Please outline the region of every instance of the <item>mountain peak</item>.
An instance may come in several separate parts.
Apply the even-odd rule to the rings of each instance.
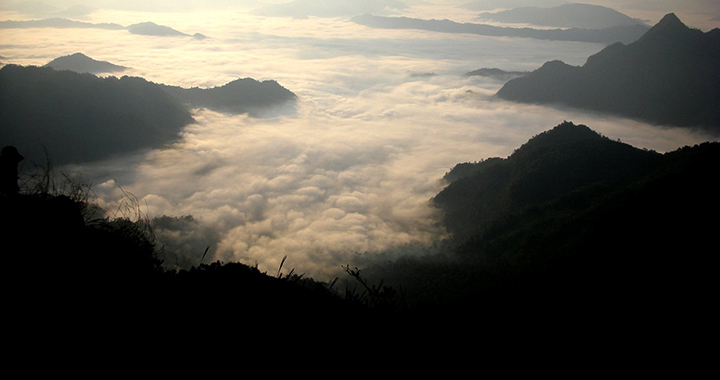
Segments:
[[[67,70],[82,73],[90,73],[94,74],[119,72],[128,69],[122,66],[116,65],[108,62],[95,60],[80,52],[76,52],[76,53],[54,59],[45,65],[46,67],[50,67],[56,70]]]
[[[655,38],[660,35],[676,35],[692,30],[687,26],[673,13],[669,13],[663,17],[660,21],[644,34],[641,38],[641,40],[645,40]]]
[[[666,15],[654,26],[657,27],[667,27],[669,26],[676,27],[680,26],[685,27],[687,26],[674,14],[676,13],[670,13]]]

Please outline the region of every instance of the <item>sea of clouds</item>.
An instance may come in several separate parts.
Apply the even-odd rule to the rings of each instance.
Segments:
[[[242,262],[273,273],[287,255],[286,267],[320,280],[330,279],[359,256],[387,258],[390,252],[429,254],[446,235],[430,199],[443,188],[442,176],[457,163],[507,156],[531,137],[566,120],[584,124],[603,134],[641,148],[668,151],[707,140],[708,136],[580,111],[508,103],[491,97],[503,84],[490,78],[463,76],[467,72],[487,66],[515,71],[532,70],[555,58],[577,66],[604,47],[596,44],[457,35],[407,30],[374,30],[350,22],[345,18],[284,18],[255,16],[246,11],[143,12],[105,9],[88,15],[87,21],[129,24],[150,21],[188,33],[203,33],[208,39],[139,36],[122,31],[63,29],[2,30],[1,55],[5,64],[42,65],[57,57],[77,52],[131,68],[125,75],[140,76],[154,82],[183,86],[214,87],[238,78],[273,79],[299,96],[294,114],[280,113],[263,118],[224,114],[202,109],[193,111],[197,122],[186,128],[178,142],[164,149],[142,152],[102,162],[62,168],[90,180],[97,203],[108,210],[118,209],[131,193],[144,214],[159,219],[155,229],[169,265],[198,265],[206,247],[210,247],[205,261]],[[407,10],[414,17],[443,14],[426,5]]]

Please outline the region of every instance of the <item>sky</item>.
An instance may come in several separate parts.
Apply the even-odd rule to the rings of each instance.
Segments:
[[[178,142],[165,148],[131,154],[106,161],[60,168],[92,183],[94,199],[107,210],[119,210],[130,193],[143,213],[152,218],[168,216],[173,223],[159,224],[156,233],[166,247],[166,264],[198,264],[206,246],[212,247],[205,261],[242,262],[273,274],[287,255],[284,268],[321,280],[331,279],[356,260],[382,260],[402,254],[430,254],[446,235],[429,200],[443,188],[442,176],[457,163],[507,156],[532,137],[566,120],[585,125],[606,136],[643,148],[664,152],[712,139],[697,132],[648,125],[641,122],[573,110],[514,104],[491,98],[503,82],[462,74],[488,66],[510,71],[534,70],[547,61],[558,59],[573,65],[582,65],[588,57],[604,48],[597,44],[488,37],[409,30],[376,30],[349,22],[347,16],[292,18],[254,15],[253,9],[284,1],[122,1],[102,0],[83,3],[99,9],[76,18],[88,22],[109,22],[124,25],[150,21],[190,34],[202,33],[207,39],[140,36],[122,30],[76,29],[0,29],[0,62],[40,66],[58,57],[80,52],[94,58],[131,68],[121,75],[139,76],[154,82],[187,87],[214,87],[239,78],[274,79],[298,96],[296,114],[254,118],[244,115],[228,115],[202,109],[192,111],[197,122],[185,128]],[[688,25],[706,30],[718,26],[716,1],[594,1],[652,23],[673,11]],[[457,6],[468,1],[406,1],[407,7],[392,14],[421,18],[446,18],[462,22],[471,21],[475,14]],[[32,15],[14,13],[2,8],[0,20],[33,19]],[[62,10],[83,1],[46,1]]]

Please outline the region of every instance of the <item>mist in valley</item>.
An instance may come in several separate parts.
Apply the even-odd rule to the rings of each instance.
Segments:
[[[162,257],[168,267],[187,267],[215,261],[244,263],[274,273],[286,257],[285,267],[319,280],[328,280],[342,273],[342,266],[408,255],[435,254],[448,234],[430,200],[447,185],[442,178],[456,164],[510,155],[520,144],[566,120],[584,124],[602,134],[638,147],[663,152],[714,139],[704,133],[571,109],[510,103],[493,97],[505,82],[494,78],[464,75],[479,68],[497,68],[507,71],[533,71],[552,59],[579,66],[606,45],[407,30],[372,29],[349,21],[348,15],[275,16],[253,10],[284,2],[217,2],[217,8],[207,9],[191,1],[96,2],[80,19],[85,22],[131,25],[150,21],[188,34],[184,36],[152,36],[132,34],[125,30],[58,28],[0,29],[1,63],[42,66],[56,58],[78,52],[126,68],[121,74],[171,86],[213,88],[241,78],[276,81],[297,96],[296,103],[254,115],[226,113],[200,107],[192,110],[194,122],[184,128],[177,140],[162,148],[125,153],[103,161],[78,163],[54,169],[82,177],[92,183],[94,200],[105,210],[117,210],[131,193],[141,210],[155,221],[155,232],[164,249]],[[443,17],[466,23],[475,16],[458,1],[408,2],[406,8],[394,7],[392,15],[429,19]],[[705,28],[713,23],[694,24],[705,2],[665,2],[669,7],[642,7],[642,1],[630,2],[616,9],[654,24],[665,12],[688,13],[688,24]],[[35,15],[2,8],[0,20],[36,19]],[[22,168],[26,174],[45,157],[27,157]],[[53,2],[62,10],[80,2]],[[51,161],[54,147],[47,146]],[[205,39],[191,38],[201,32]]]

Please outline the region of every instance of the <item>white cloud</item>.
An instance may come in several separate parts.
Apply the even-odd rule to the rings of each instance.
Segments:
[[[78,51],[95,58],[134,68],[132,74],[158,82],[186,86],[215,86],[240,77],[275,79],[299,96],[297,116],[256,119],[199,110],[195,113],[197,123],[187,128],[180,142],[168,148],[77,168],[93,179],[100,203],[110,209],[121,194],[117,186],[135,195],[150,216],[193,216],[201,231],[213,231],[212,259],[258,264],[261,269],[273,274],[286,254],[286,267],[319,279],[330,278],[359,253],[373,254],[413,246],[430,246],[444,235],[428,200],[442,188],[441,177],[457,163],[507,155],[532,136],[567,120],[583,123],[604,134],[638,146],[664,151],[706,139],[702,136],[654,128],[641,123],[572,111],[495,101],[489,98],[502,84],[495,81],[461,74],[482,67],[497,67],[508,70],[531,70],[554,58],[578,65],[601,48],[597,45],[457,35],[447,36],[429,32],[372,30],[338,19],[307,19],[286,23],[229,12],[200,12],[196,14],[156,14],[151,21],[188,32],[200,32],[211,37],[203,41],[142,36],[110,31],[47,30],[3,31],[3,39],[15,41],[0,48],[0,55],[20,64],[43,64],[55,57]],[[105,12],[92,15],[97,22],[147,21],[144,14]],[[198,246],[186,242],[199,236],[168,230],[164,238],[176,237],[197,253]],[[416,73],[435,73],[427,77]]]

